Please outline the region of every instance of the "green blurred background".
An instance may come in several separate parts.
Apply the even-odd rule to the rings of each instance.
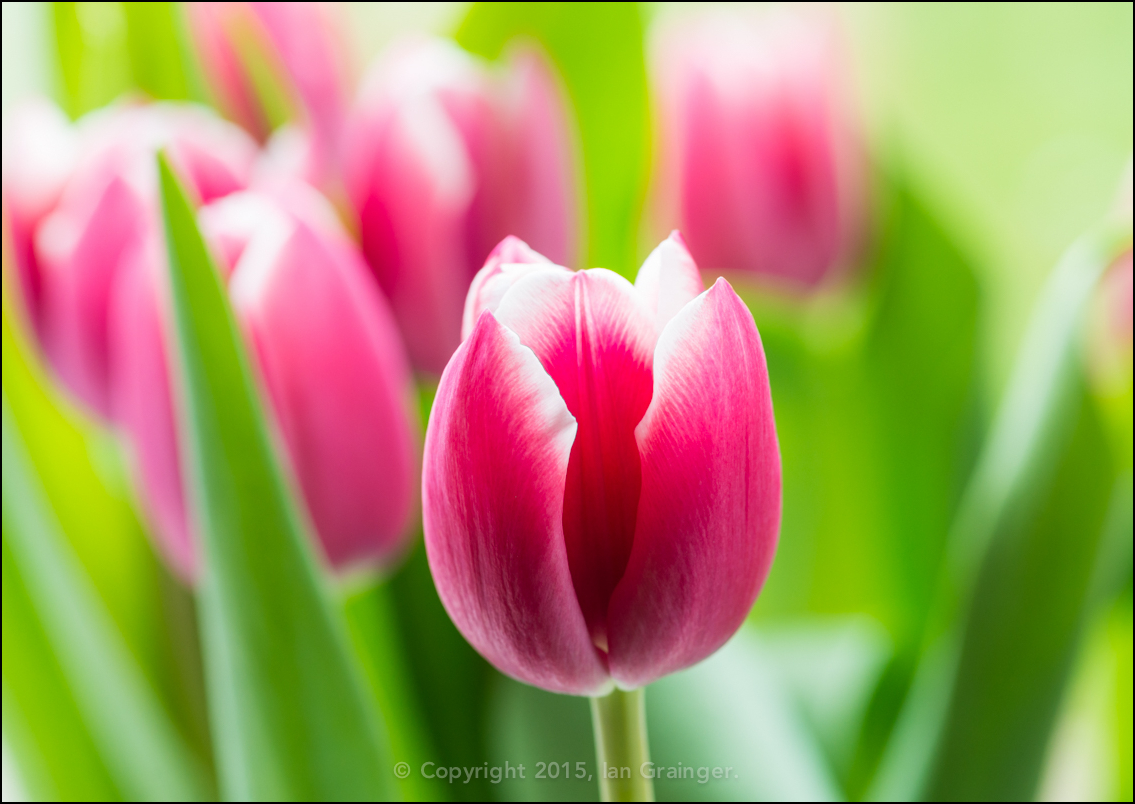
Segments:
[[[839,6],[850,42],[852,81],[875,169],[876,236],[859,284],[842,297],[801,305],[745,292],[767,348],[785,469],[785,510],[781,546],[768,584],[741,636],[706,664],[654,684],[647,695],[652,747],[659,762],[745,767],[741,780],[725,785],[658,784],[659,798],[1024,797],[1131,800],[1132,706],[1130,391],[1125,432],[1078,377],[1049,386],[1019,367],[1029,350],[1029,322],[1044,314],[1045,283],[1068,245],[1108,214],[1132,146],[1132,4],[858,5]],[[650,106],[642,53],[652,26],[695,5],[377,4],[349,7],[352,58],[360,68],[397,36],[414,31],[438,32],[491,59],[517,33],[539,38],[559,67],[576,108],[588,195],[589,262],[632,273],[654,236],[644,210],[651,164]],[[96,597],[193,751],[208,766],[211,752],[194,649],[192,601],[157,565],[137,520],[116,442],[58,397],[30,353],[5,303],[3,389],[31,461]],[[456,764],[594,760],[586,702],[525,688],[489,670],[456,635],[437,604],[420,548],[394,578],[342,590],[342,603],[399,756],[439,757]],[[36,631],[36,591],[12,568],[6,483],[4,565],[4,795],[124,795],[78,706],[50,698],[51,684],[75,686],[47,636]],[[4,3],[3,8],[3,106],[32,93],[48,93],[73,115],[108,102],[147,73],[144,49],[130,43],[135,18],[113,4]],[[1025,395],[1054,400],[1034,442],[1015,444],[1028,467],[1018,477],[996,461],[997,433],[1013,418],[1013,381]],[[465,788],[404,787],[406,797],[595,798],[595,785],[560,781]],[[172,97],[201,96],[189,69],[148,91]],[[69,29],[81,41],[75,66],[57,57]],[[999,503],[988,489],[1001,478],[1024,490]],[[987,548],[966,559],[970,532],[988,533]],[[31,751],[65,733],[76,745]]]

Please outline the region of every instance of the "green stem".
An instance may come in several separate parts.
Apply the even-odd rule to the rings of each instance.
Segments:
[[[654,801],[652,777],[643,774],[643,766],[650,761],[645,717],[644,690],[640,688],[629,692],[616,689],[605,697],[590,699],[599,768],[601,799],[608,802]]]

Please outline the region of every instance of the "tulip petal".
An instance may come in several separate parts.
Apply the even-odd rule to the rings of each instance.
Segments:
[[[522,237],[558,264],[573,265],[576,248],[576,195],[572,145],[567,114],[570,106],[547,59],[537,50],[525,48],[513,54],[507,129],[508,155],[512,164],[504,179],[509,183],[502,193],[503,200],[511,206],[507,216],[509,231]]]
[[[591,641],[575,595],[563,534],[564,486],[576,425],[557,389],[532,352],[486,311],[468,339],[460,346],[441,378],[426,438],[423,477],[423,513],[426,551],[440,597],[454,623],[470,643],[502,672],[545,689],[578,694],[595,694],[609,687],[605,665]]]
[[[363,561],[387,561],[404,546],[416,488],[414,435],[408,403],[410,395],[409,371],[391,315],[361,260],[351,250],[338,248],[336,241],[321,239],[305,222],[297,221],[282,231],[273,228],[250,241],[234,272],[230,287],[234,308],[253,345],[297,477],[325,551],[332,564],[341,567]]]
[[[724,644],[742,623],[763,584],[775,551],[781,512],[781,467],[763,346],[751,315],[726,281],[722,280],[685,307],[662,332],[654,358],[654,395],[649,409],[635,431],[642,459],[642,486],[634,546],[625,574],[612,596],[609,615],[610,665],[618,685],[633,688],[700,661]]]
[[[503,298],[496,317],[536,353],[579,425],[566,478],[563,528],[575,589],[594,642],[605,651],[608,601],[626,566],[634,538],[640,483],[640,463],[634,430],[650,403],[652,389],[651,364],[656,331],[628,281],[609,271],[596,269],[580,272],[542,271],[519,280]]]
[[[460,341],[460,327],[465,295],[472,272],[466,256],[466,215],[473,195],[475,178],[467,152],[458,132],[435,99],[425,98],[399,109],[380,136],[383,145],[376,153],[368,192],[359,205],[363,250],[397,316],[413,364],[440,373]]]
[[[197,571],[197,555],[189,524],[180,463],[177,432],[165,327],[170,315],[164,284],[164,251],[158,242],[152,241],[145,246],[133,249],[125,260],[111,305],[111,333],[114,356],[111,386],[114,416],[130,437],[134,474],[143,492],[140,498],[159,548],[179,576],[191,582]]]
[[[72,210],[61,208],[44,221],[37,233],[36,252],[43,270],[45,351],[68,389],[95,412],[106,418],[110,418],[108,307],[119,268],[128,249],[137,246],[150,219],[142,201],[125,181],[114,177],[106,187],[89,218],[80,221]]]
[[[42,337],[42,279],[34,248],[34,232],[39,223],[55,206],[71,173],[78,145],[74,131],[66,117],[59,108],[46,99],[32,98],[16,105],[4,116],[2,188],[4,207],[16,270],[17,288],[21,294],[25,310],[36,334]]]
[[[635,280],[635,288],[645,305],[654,315],[656,329],[660,332],[671,319],[690,301],[701,293],[704,288],[697,266],[689,252],[680,233],[675,230],[648,257],[641,267]]]
[[[530,248],[525,242],[510,234],[495,247],[486,260],[484,265],[474,278],[466,297],[462,326],[462,340],[467,339],[481,314],[486,309],[495,312],[506,292],[521,278],[535,271],[555,267],[546,257]]]

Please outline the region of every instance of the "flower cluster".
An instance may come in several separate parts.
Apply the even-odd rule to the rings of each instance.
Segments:
[[[575,139],[567,98],[549,61],[531,46],[514,48],[494,67],[439,39],[398,42],[352,87],[333,11],[310,4],[192,3],[187,13],[191,32],[221,118],[200,106],[126,100],[71,123],[45,100],[24,104],[5,121],[3,194],[20,293],[31,329],[61,385],[92,414],[123,432],[130,446],[144,508],[163,555],[190,582],[199,571],[193,515],[183,479],[178,382],[154,155],[162,149],[199,205],[198,223],[226,285],[285,457],[330,565],[389,564],[402,554],[420,509],[429,561],[444,605],[468,640],[505,673],[549,689],[582,694],[638,686],[710,655],[739,627],[769,572],[780,524],[780,461],[764,352],[752,316],[725,279],[705,290],[698,266],[812,288],[837,275],[858,238],[860,212],[857,143],[834,90],[838,59],[830,30],[794,16],[716,17],[658,39],[655,74],[666,134],[660,191],[687,240],[675,232],[648,257],[633,284],[606,269],[573,271],[578,235]],[[442,376],[421,457],[413,374]]]

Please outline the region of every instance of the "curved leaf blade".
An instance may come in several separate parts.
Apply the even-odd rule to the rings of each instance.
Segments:
[[[1084,236],[1071,247],[1054,270],[1037,305],[1004,398],[952,528],[934,616],[929,627],[920,668],[881,765],[870,798],[888,800],[929,796],[950,798],[1028,798],[1034,796],[1043,751],[1087,609],[1094,602],[1093,587],[1116,472],[1098,416],[1086,396],[1081,363],[1083,325],[1090,297],[1102,272],[1130,237],[1130,222]]]
[[[148,800],[160,799],[195,800],[205,797],[204,776],[140,670],[72,550],[61,534],[16,433],[5,397],[2,428],[4,551],[20,574],[23,585],[83,721],[113,782],[126,798]]]
[[[395,794],[389,748],[357,657],[352,652],[346,624],[320,572],[308,527],[277,458],[249,362],[223,286],[199,232],[190,202],[164,157],[158,157],[169,261],[171,294],[180,363],[181,423],[192,503],[204,559],[199,592],[201,631],[222,796],[238,799],[386,799]]]

